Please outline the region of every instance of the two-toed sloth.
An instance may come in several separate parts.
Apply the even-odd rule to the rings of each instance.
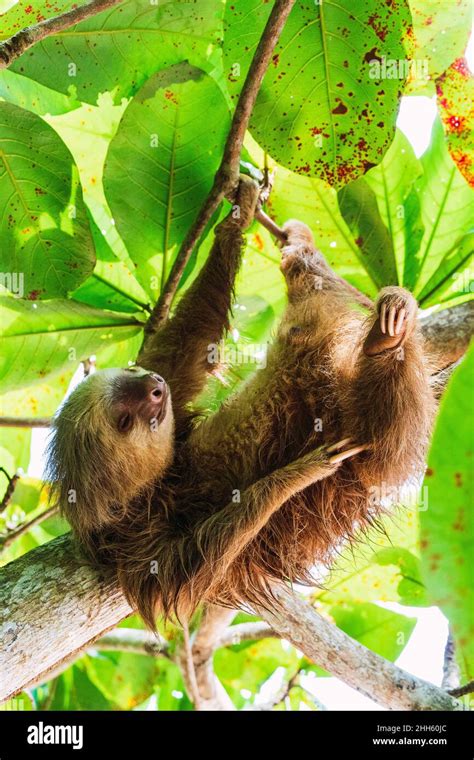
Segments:
[[[384,288],[368,313],[367,299],[337,276],[315,248],[309,228],[296,220],[286,223],[287,244],[283,247],[281,267],[288,288],[288,304],[265,366],[212,416],[197,416],[188,406],[204,387],[210,369],[209,345],[218,343],[227,327],[235,276],[239,267],[243,243],[242,232],[252,221],[259,190],[251,180],[241,180],[236,201],[241,216],[231,214],[216,228],[214,245],[203,269],[178,306],[171,320],[147,340],[135,367],[95,372],[79,385],[64,402],[56,418],[49,450],[49,475],[64,514],[93,561],[115,566],[128,599],[152,628],[157,614],[188,616],[203,599],[232,606],[266,600],[271,579],[308,582],[315,563],[328,561],[340,543],[377,516],[376,490],[400,484],[421,468],[434,410],[428,367],[417,322],[417,304],[409,292],[397,287]]]

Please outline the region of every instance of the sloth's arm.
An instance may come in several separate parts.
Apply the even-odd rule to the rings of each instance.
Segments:
[[[180,408],[197,396],[203,387],[209,372],[213,369],[216,351],[212,347],[217,346],[227,328],[235,279],[241,260],[241,255],[244,243],[243,231],[252,221],[258,196],[258,187],[254,181],[244,176],[240,182],[233,212],[216,228],[213,246],[204,267],[179,304],[173,316],[166,325],[148,339],[137,360],[139,364],[162,375],[170,385],[175,409]],[[238,217],[234,218],[236,206],[238,210]]]
[[[297,220],[288,220],[282,228],[286,236],[286,242],[282,249],[282,255],[281,268],[287,284],[289,301],[294,303],[315,295],[318,291],[326,293],[330,292],[344,296],[366,308],[370,309],[373,305],[372,301],[356,288],[337,275],[325,259],[321,251],[316,248],[311,231],[307,225]]]
[[[238,503],[231,502],[196,527],[191,536],[182,539],[178,554],[182,557],[186,557],[185,578],[192,578],[191,582],[185,582],[174,599],[178,598],[178,609],[189,615],[203,598],[213,599],[223,584],[230,566],[267,523],[271,517],[287,500],[310,485],[333,474],[342,461],[359,453],[365,447],[353,445],[346,439],[328,448],[320,448],[309,453],[259,480],[243,492]]]

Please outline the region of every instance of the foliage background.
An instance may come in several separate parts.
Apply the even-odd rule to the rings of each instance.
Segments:
[[[258,0],[197,0],[193,2],[127,0],[123,3],[35,46],[0,75],[1,330],[0,384],[2,416],[41,417],[53,415],[81,361],[95,355],[98,367],[125,365],[136,357],[144,323],[165,282],[179,245],[207,195],[220,160],[235,102],[271,6]],[[463,56],[468,39],[470,4],[462,0],[360,1],[297,2],[282,35],[252,114],[244,161],[262,170],[265,160],[277,172],[268,212],[280,223],[292,216],[308,222],[323,253],[341,275],[372,297],[384,285],[399,283],[413,290],[422,308],[445,308],[472,298],[473,214],[472,78]],[[458,369],[443,400],[426,478],[428,510],[412,502],[351,550],[343,550],[323,589],[312,593],[313,603],[351,636],[392,661],[399,656],[412,634],[414,619],[376,604],[384,600],[412,606],[440,605],[452,627],[463,678],[474,677],[472,564],[466,561],[474,549],[469,423],[472,406],[472,355]],[[24,696],[33,707],[57,709],[191,709],[177,666],[167,660],[131,654],[89,652],[55,680]],[[255,223],[249,233],[228,346],[265,346],[286,302],[278,251],[267,231]],[[325,675],[289,645],[269,639],[221,649],[216,655],[215,670],[238,708],[252,702],[264,683],[279,667],[288,681],[297,671]],[[395,122],[402,94],[435,96],[438,114],[427,151],[419,159]],[[24,476],[0,519],[3,536],[45,509],[48,495],[37,479]],[[0,38],[73,6],[69,1],[0,2]],[[30,430],[1,429],[0,463],[10,475],[30,464]],[[8,545],[0,556],[4,564],[68,529],[55,515]],[[254,368],[237,364],[210,382],[202,404],[215,409]],[[192,257],[180,284],[179,298],[199,270],[213,240],[210,226]],[[315,704],[302,687],[294,686],[285,707],[315,709]],[[372,77],[374,61],[386,65],[385,76]],[[398,62],[414,61],[399,77]],[[180,633],[168,628],[166,636],[172,641]],[[395,61],[397,76],[387,75]],[[134,618],[126,627],[142,625]]]

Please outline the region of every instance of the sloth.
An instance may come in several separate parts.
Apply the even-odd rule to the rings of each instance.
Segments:
[[[287,285],[288,303],[264,366],[212,415],[191,408],[213,370],[209,348],[220,341],[229,324],[234,283],[244,244],[243,232],[253,220],[259,191],[253,180],[241,178],[233,211],[216,229],[214,242],[205,265],[167,323],[148,335],[134,367],[101,370],[89,376],[70,394],[56,415],[49,447],[47,475],[58,503],[91,561],[114,570],[130,603],[152,630],[158,614],[187,620],[203,600],[234,608],[270,603],[272,581],[313,583],[314,567],[330,562],[343,543],[376,520],[380,510],[378,495],[421,472],[436,403],[429,382],[430,368],[417,322],[417,303],[409,292],[399,287],[383,287],[375,303],[337,276],[316,248],[308,226],[291,220],[283,227],[286,239],[281,252],[281,269]]]

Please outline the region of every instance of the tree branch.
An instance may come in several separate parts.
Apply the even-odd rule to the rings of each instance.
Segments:
[[[273,584],[272,588],[276,602],[273,609],[258,608],[257,612],[274,630],[300,650],[311,660],[361,693],[391,710],[462,710],[463,706],[443,690],[410,674],[366,648],[323,617],[295,593],[285,586]]]
[[[0,427],[15,428],[32,428],[36,427],[41,428],[48,428],[51,424],[51,418],[28,418],[12,417],[0,416]]]
[[[215,674],[213,666],[213,656],[222,635],[232,621],[236,614],[236,610],[231,610],[213,605],[208,605],[206,609],[200,626],[193,641],[192,650],[197,686],[201,701],[198,709],[210,711],[235,710],[235,706]]]
[[[118,628],[101,637],[91,645],[91,648],[103,651],[118,651],[156,657],[170,658],[168,642],[158,634],[140,629],[122,628]]]
[[[295,0],[276,0],[254,55],[236,106],[221,162],[214,179],[214,183],[195,220],[182,243],[163,290],[145,326],[145,337],[154,331],[166,320],[183,272],[195,246],[216,209],[225,196],[231,195],[235,191],[238,181],[240,156],[249,120],[260,86],[269,64],[274,49]]]
[[[0,70],[7,68],[28,49],[43,39],[66,29],[113,6],[120,4],[124,0],[93,0],[89,3],[72,9],[55,17],[44,20],[33,26],[24,29],[0,43]]]
[[[469,694],[474,692],[474,680],[473,680],[465,684],[456,688],[449,690],[450,695],[454,697],[461,697]]]
[[[467,350],[471,338],[474,332],[474,301],[469,301],[443,310],[422,316],[420,320],[428,351],[434,364],[438,370],[442,370],[459,360]]]
[[[46,681],[63,664],[94,644],[96,639],[130,614],[131,610],[112,575],[99,573],[88,566],[70,537],[66,535],[32,551],[0,570],[0,669],[2,676],[0,687],[0,701],[7,699],[32,684]],[[275,586],[274,591],[278,605],[275,609],[258,611],[276,633],[291,642],[313,661],[358,690],[392,709],[462,709],[455,699],[442,690],[410,675],[359,644],[323,618],[293,592],[283,587]],[[205,671],[216,642],[220,640],[234,612],[211,607],[195,640],[193,647],[197,670],[202,667],[199,686],[204,703],[208,700],[208,710],[217,696],[218,702],[212,709],[223,709],[221,702],[229,697],[217,680],[210,682]]]
[[[52,506],[28,521],[21,524],[16,528],[5,535],[0,537],[0,551],[8,547],[12,543],[27,532],[33,527],[43,522],[58,512],[58,508],[56,506]]]
[[[443,668],[442,688],[449,692],[451,694],[459,687],[460,681],[460,675],[459,668],[456,661],[454,639],[450,628],[445,646]]]

